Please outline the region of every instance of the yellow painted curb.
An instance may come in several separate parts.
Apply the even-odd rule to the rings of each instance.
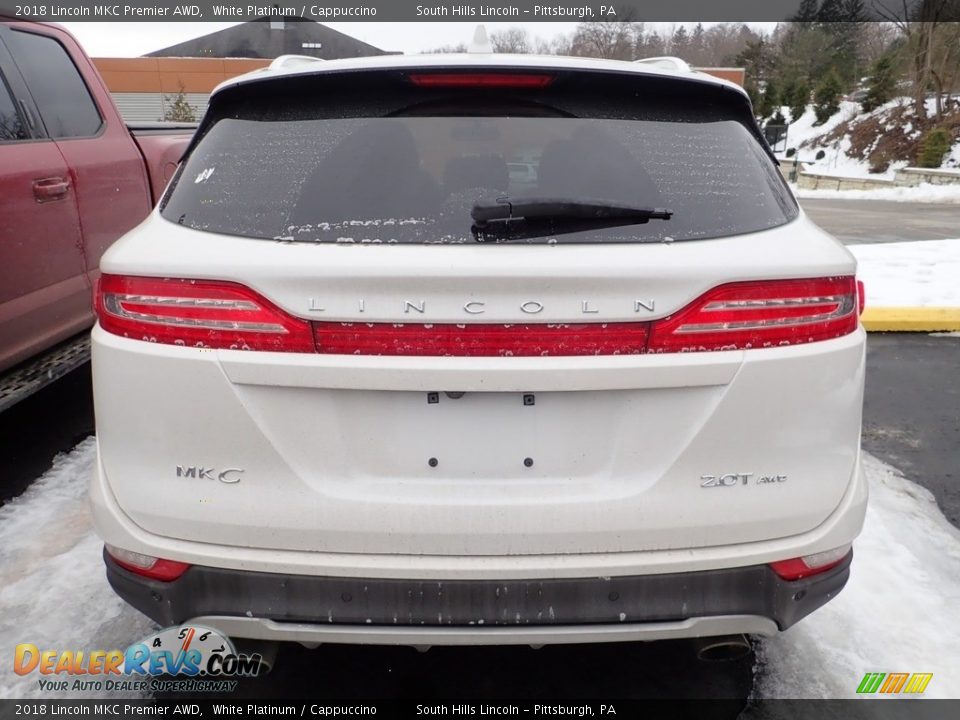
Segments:
[[[868,305],[861,317],[862,324],[867,331],[878,332],[917,332],[960,331],[960,307],[928,307],[920,308],[872,307]]]

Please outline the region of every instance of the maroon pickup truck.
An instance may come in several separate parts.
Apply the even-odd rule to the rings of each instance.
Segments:
[[[101,77],[74,37],[57,25],[19,22],[0,17],[0,411],[85,359],[87,330],[94,322],[91,297],[101,255],[111,243],[146,217],[171,177],[194,130],[190,125],[129,126],[123,121]]]

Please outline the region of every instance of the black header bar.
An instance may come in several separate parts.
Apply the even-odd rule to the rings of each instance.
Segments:
[[[776,22],[796,19],[802,0],[612,0],[487,0],[483,2],[428,0],[262,0],[251,2],[236,0],[125,0],[119,3],[88,0],[0,0],[0,14],[17,19],[53,22],[132,22],[200,22],[248,21],[260,18],[352,22],[372,21],[385,22],[443,21],[484,22],[571,22],[594,21],[698,22]],[[861,12],[854,18],[837,18],[872,21],[885,20],[909,14],[914,18],[935,10],[940,21],[960,19],[960,1],[928,0],[864,0]]]

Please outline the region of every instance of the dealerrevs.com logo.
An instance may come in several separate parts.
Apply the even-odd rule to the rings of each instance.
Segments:
[[[262,659],[259,654],[247,655],[238,653],[230,639],[216,630],[198,625],[186,625],[166,628],[131,645],[125,650],[74,650],[40,649],[36,644],[24,643],[15,646],[14,671],[19,675],[39,674],[38,683],[42,691],[211,691],[216,692],[233,691],[237,677],[254,677],[261,671]]]
[[[933,676],[933,673],[893,673],[871,672],[865,674],[857,689],[857,694],[883,694],[888,695],[911,694],[920,694],[924,693]]]

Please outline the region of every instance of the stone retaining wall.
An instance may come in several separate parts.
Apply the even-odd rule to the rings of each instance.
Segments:
[[[929,169],[910,167],[897,170],[893,180],[874,178],[850,178],[818,174],[809,170],[809,166],[802,163],[797,164],[791,160],[781,160],[780,170],[789,181],[794,174],[799,188],[813,190],[870,190],[900,187],[914,187],[925,183],[939,185],[960,184],[960,170]]]

